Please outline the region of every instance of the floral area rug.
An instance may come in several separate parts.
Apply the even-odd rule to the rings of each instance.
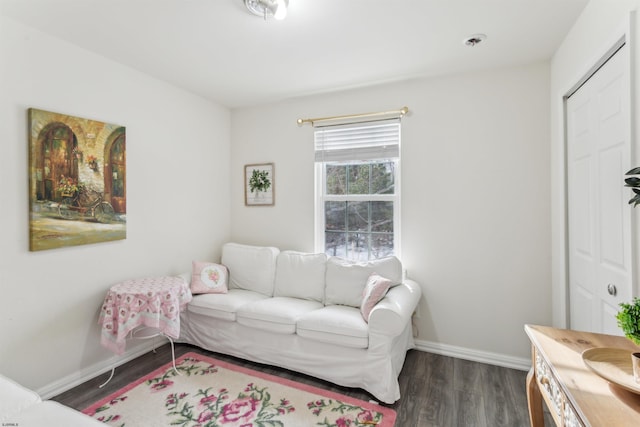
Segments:
[[[191,427],[302,427],[309,426],[342,427],[369,426],[393,427],[397,413],[390,408],[259,372],[194,353],[187,353],[176,360],[178,376],[170,363],[88,407],[83,412],[111,426],[124,427],[174,426]]]

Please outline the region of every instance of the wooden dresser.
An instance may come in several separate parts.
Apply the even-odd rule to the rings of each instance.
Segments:
[[[624,427],[640,427],[640,395],[628,391],[609,383],[589,369],[584,363],[581,355],[584,350],[595,347],[625,348],[631,351],[640,351],[631,341],[623,337],[530,325],[526,325],[525,330],[532,344],[532,367],[527,378],[527,394],[531,427],[544,427],[542,400],[544,400],[558,427]]]

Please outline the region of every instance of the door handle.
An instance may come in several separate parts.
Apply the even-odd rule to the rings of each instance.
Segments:
[[[613,284],[608,284],[607,287],[607,292],[612,296],[616,296],[617,294],[617,289],[615,285]]]

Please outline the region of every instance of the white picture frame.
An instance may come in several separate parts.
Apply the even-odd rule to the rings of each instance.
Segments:
[[[244,166],[244,182],[245,206],[273,206],[275,203],[275,188],[274,163],[262,163],[260,164],[248,164]]]

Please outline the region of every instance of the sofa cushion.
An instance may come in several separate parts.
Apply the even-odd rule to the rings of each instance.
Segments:
[[[39,395],[33,391],[26,388],[9,378],[0,375],[0,422],[4,423],[5,422],[13,421],[12,417],[28,407],[41,402],[41,399]]]
[[[394,285],[402,282],[402,266],[399,260],[395,257],[389,257],[362,263],[358,263],[336,257],[332,257],[327,260],[326,275],[325,304],[328,305],[337,304],[360,308],[363,296],[363,291],[366,285],[368,277],[374,272],[392,281]]]
[[[236,313],[240,307],[253,302],[269,298],[266,296],[256,292],[240,289],[231,289],[225,294],[203,294],[194,296],[192,300],[188,305],[188,311],[199,314],[230,321],[236,321]]]
[[[368,348],[368,325],[364,320],[358,308],[336,305],[331,305],[309,313],[303,316],[298,320],[296,333],[300,336],[323,342],[344,346],[356,348]]]
[[[244,245],[233,243],[228,243],[223,246],[221,263],[227,267],[229,271],[229,289],[243,289],[258,292],[268,296],[273,296],[273,291],[275,274],[276,260],[279,250],[274,247],[264,247]]]
[[[218,264],[209,262],[193,261],[192,266],[192,271],[190,287],[192,294],[211,293],[226,293],[228,290],[228,271],[225,266]]]
[[[237,323],[247,326],[278,333],[291,334],[296,333],[296,323],[301,316],[322,308],[323,306],[321,302],[295,298],[283,297],[274,297],[251,303],[238,308],[237,317]]]
[[[315,254],[290,251],[283,251],[278,255],[277,259],[275,281],[274,296],[288,297],[306,299],[320,302],[324,301],[325,275],[327,256],[323,253],[319,253]]]

